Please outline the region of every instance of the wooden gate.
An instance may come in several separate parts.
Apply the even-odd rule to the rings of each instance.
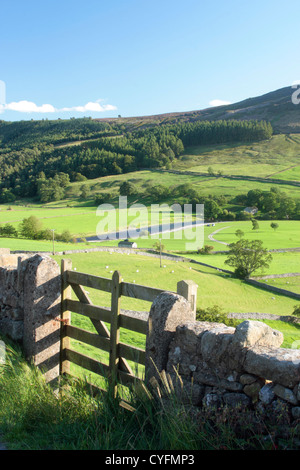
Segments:
[[[136,376],[129,365],[129,360],[145,365],[145,350],[120,342],[120,328],[124,328],[147,335],[147,321],[122,314],[120,309],[121,297],[125,296],[151,302],[164,290],[123,282],[119,271],[114,272],[112,279],[104,278],[72,270],[72,261],[63,258],[61,264],[62,286],[62,313],[60,374],[70,374],[70,363],[74,363],[81,367],[99,375],[108,378],[114,397],[117,392],[117,384],[126,385],[139,382],[143,379]],[[102,363],[71,348],[70,339],[78,340],[84,343],[101,349],[109,353],[109,365]],[[89,298],[83,286],[111,293],[111,308],[100,307],[93,304]],[[98,333],[92,333],[71,325],[71,311],[89,318]],[[71,295],[72,289],[79,300],[72,300]],[[109,330],[105,323],[111,324]]]

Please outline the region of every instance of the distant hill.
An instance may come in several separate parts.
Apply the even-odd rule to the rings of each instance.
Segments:
[[[155,116],[147,116],[94,120],[93,118],[19,121],[14,122],[0,121],[0,203],[11,203],[17,198],[28,197],[39,197],[42,202],[60,199],[62,192],[61,178],[67,178],[72,182],[137,171],[146,168],[172,168],[186,148],[193,146],[258,142],[266,140],[270,143],[271,134],[293,134],[300,133],[300,106],[292,103],[293,88],[287,87],[258,97],[249,99],[230,105],[208,108],[204,110],[176,113],[168,113]],[[296,148],[299,143],[295,142]]]
[[[245,120],[262,120],[269,121],[272,125],[274,133],[300,133],[300,104],[296,105],[292,103],[292,95],[295,90],[291,87],[286,87],[281,89],[256,97],[246,99],[237,103],[187,112],[177,112],[148,116],[143,116],[122,118],[110,118],[96,119],[100,122],[108,122],[112,123],[117,121],[128,127],[134,128],[138,126],[144,127],[155,124],[168,123],[172,123],[178,121],[187,121],[204,120],[213,121],[226,119]]]
[[[97,119],[87,118],[47,120],[16,121],[12,122],[0,120],[0,147],[7,147],[18,149],[44,145],[63,145],[111,136],[119,136],[127,133],[167,124],[182,123],[200,121],[217,121],[221,120],[250,121],[263,121],[271,123],[274,134],[285,134],[300,133],[300,105],[292,104],[292,95],[295,90],[291,87],[287,87],[256,97],[246,99],[237,103],[186,112],[173,112],[154,115],[130,117],[101,118]]]

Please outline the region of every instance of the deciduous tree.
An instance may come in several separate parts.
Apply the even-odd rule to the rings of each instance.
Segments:
[[[229,250],[227,258],[224,263],[235,268],[235,274],[239,277],[244,279],[250,277],[253,273],[259,269],[264,269],[268,268],[270,263],[272,260],[272,256],[263,246],[263,242],[260,240],[255,240],[251,241],[244,239],[240,239],[237,243],[233,243],[229,245]]]

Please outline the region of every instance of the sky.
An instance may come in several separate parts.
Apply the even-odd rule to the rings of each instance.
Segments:
[[[0,119],[8,121],[35,119],[50,119],[91,116],[92,118],[127,117],[204,109],[216,105],[236,102],[300,82],[299,36],[300,0],[254,0],[243,2],[239,0],[84,0],[0,0],[0,52]]]

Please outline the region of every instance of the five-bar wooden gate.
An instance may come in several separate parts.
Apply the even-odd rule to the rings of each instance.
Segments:
[[[147,321],[142,319],[129,316],[121,313],[120,305],[122,296],[130,297],[151,302],[160,294],[165,291],[163,290],[135,284],[122,281],[119,271],[114,272],[112,279],[104,278],[72,270],[72,260],[62,259],[61,266],[62,288],[62,313],[60,374],[70,374],[70,363],[74,363],[81,367],[99,375],[108,378],[114,396],[116,395],[118,382],[124,385],[140,382],[142,379],[134,374],[127,361],[132,361],[145,366],[145,350],[120,342],[120,328],[124,328],[147,335]],[[109,365],[105,364],[95,359],[78,352],[70,347],[70,339],[74,339],[103,350],[109,353]],[[82,286],[100,290],[111,293],[111,308],[100,307],[93,304]],[[95,328],[97,333],[93,333],[71,325],[71,312],[86,316],[90,319]],[[72,300],[71,295],[72,289],[79,300]],[[108,330],[106,324],[111,324]],[[179,284],[186,283],[182,280]]]
[[[62,314],[61,359],[60,374],[70,374],[70,366],[71,362],[94,373],[108,378],[114,394],[116,394],[118,382],[126,385],[142,380],[133,373],[127,361],[131,360],[140,364],[145,365],[145,350],[125,344],[120,342],[120,327],[147,335],[147,321],[123,315],[120,310],[121,295],[131,297],[152,302],[163,290],[122,282],[120,273],[115,271],[111,280],[88,274],[72,271],[72,264],[70,260],[63,259],[61,264],[62,284]],[[70,347],[70,339],[74,339],[103,350],[109,353],[109,365],[103,363],[78,352]],[[111,309],[93,305],[82,286],[97,289],[111,293]],[[97,332],[96,334],[71,325],[71,311],[89,317]],[[71,300],[71,288],[77,296],[78,300]],[[111,324],[109,330],[105,323]]]

